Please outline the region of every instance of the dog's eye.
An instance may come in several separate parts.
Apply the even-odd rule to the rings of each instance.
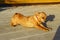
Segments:
[[[41,18],[44,19],[44,17]]]

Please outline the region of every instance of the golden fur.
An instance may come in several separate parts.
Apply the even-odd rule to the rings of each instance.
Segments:
[[[47,16],[45,12],[37,12],[33,15],[29,16],[25,16],[20,13],[15,13],[12,18],[10,23],[11,23],[12,26],[15,26],[19,24],[25,27],[34,27],[38,29],[40,29],[44,31],[49,31],[49,28],[47,28],[44,26],[43,26],[42,22],[45,22]]]

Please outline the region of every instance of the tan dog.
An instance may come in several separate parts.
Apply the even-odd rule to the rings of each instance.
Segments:
[[[14,26],[18,25],[19,24],[26,27],[34,27],[38,29],[40,29],[44,31],[49,31],[49,28],[47,28],[41,24],[43,23],[41,22],[45,22],[47,15],[43,12],[36,12],[34,15],[30,16],[25,16],[20,13],[15,13],[11,20],[11,25]]]

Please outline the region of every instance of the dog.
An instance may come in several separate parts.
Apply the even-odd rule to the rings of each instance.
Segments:
[[[44,23],[46,20],[47,16],[45,12],[35,12],[35,14],[30,16],[25,16],[20,13],[15,13],[11,19],[10,23],[12,27],[13,25],[15,28],[15,26],[20,24],[21,25],[25,27],[34,27],[41,30],[45,31],[49,31],[51,29],[47,27],[46,27],[41,23]]]

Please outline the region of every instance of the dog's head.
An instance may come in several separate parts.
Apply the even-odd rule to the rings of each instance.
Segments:
[[[36,12],[35,14],[38,21],[41,22],[45,22],[45,21],[47,17],[46,13],[44,12]]]

